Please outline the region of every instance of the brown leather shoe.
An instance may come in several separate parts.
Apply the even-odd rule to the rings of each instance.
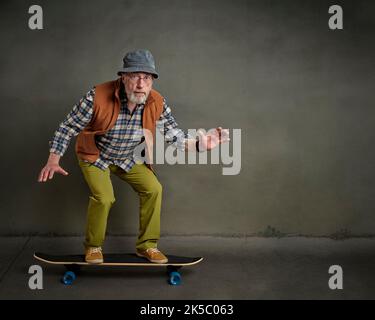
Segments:
[[[89,247],[87,248],[86,249],[85,256],[85,260],[87,263],[94,264],[99,264],[103,263],[103,259],[102,248],[100,247]]]
[[[168,262],[168,258],[161,252],[156,248],[149,248],[149,249],[142,251],[137,250],[136,254],[140,257],[144,257],[148,259],[150,261],[154,263],[159,263],[161,264],[166,263]]]

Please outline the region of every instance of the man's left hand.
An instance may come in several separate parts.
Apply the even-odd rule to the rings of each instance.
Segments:
[[[202,131],[198,130],[199,140],[199,151],[207,151],[212,149],[219,145],[219,144],[224,143],[230,141],[229,134],[229,130],[227,129],[222,129],[222,127],[218,127],[213,130],[209,130],[205,135]]]

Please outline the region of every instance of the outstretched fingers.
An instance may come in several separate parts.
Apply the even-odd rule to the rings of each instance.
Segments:
[[[227,129],[222,129],[222,127],[218,127],[217,130],[219,137],[219,142],[222,143],[230,141],[229,134],[229,130]]]
[[[48,168],[44,168],[41,173],[40,175],[39,182],[45,182],[47,179],[49,174],[49,170]]]
[[[60,167],[56,168],[46,167],[47,168],[43,168],[38,178],[38,182],[45,182],[48,180],[52,179],[55,173],[59,173],[64,175],[68,175],[68,172],[67,172],[63,169]]]

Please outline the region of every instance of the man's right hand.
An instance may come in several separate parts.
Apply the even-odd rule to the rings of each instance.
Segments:
[[[38,178],[38,182],[45,182],[49,179],[53,179],[54,173],[60,173],[58,174],[68,175],[68,171],[67,173],[59,164],[59,162],[60,156],[56,154],[52,153],[50,153],[50,155],[46,165],[43,167],[40,173]]]

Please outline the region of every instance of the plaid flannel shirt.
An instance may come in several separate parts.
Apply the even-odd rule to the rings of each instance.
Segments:
[[[142,112],[145,106],[144,104],[138,104],[132,114],[127,107],[127,98],[123,88],[120,92],[121,107],[118,118],[113,128],[112,128],[103,135],[99,135],[95,137],[97,146],[100,151],[100,157],[92,164],[104,170],[111,164],[115,164],[128,172],[136,162],[133,153],[135,147],[144,141],[142,122]],[[63,122],[61,122],[53,137],[49,142],[50,152],[63,156],[68,147],[72,137],[77,136],[89,123],[93,114],[93,103],[95,95],[95,86],[76,104]],[[169,144],[173,144],[178,150],[185,151],[185,140],[194,138],[179,128],[164,98],[163,110],[156,128],[164,135],[165,142]]]

